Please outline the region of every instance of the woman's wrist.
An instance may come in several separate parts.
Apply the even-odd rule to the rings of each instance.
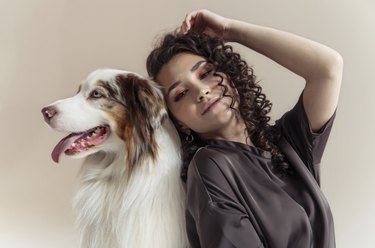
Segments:
[[[242,39],[243,34],[241,30],[244,29],[241,27],[245,24],[242,22],[237,20],[231,19],[227,19],[227,20],[224,31],[223,38],[225,41],[232,42],[236,42],[242,44],[243,44],[243,40]]]

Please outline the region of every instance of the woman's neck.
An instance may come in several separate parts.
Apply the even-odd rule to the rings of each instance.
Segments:
[[[254,146],[253,142],[251,140],[248,136],[246,126],[243,120],[238,118],[235,119],[237,120],[233,122],[225,128],[217,132],[209,134],[202,134],[200,135],[201,139],[206,140],[222,140],[233,141],[245,144],[252,146]]]

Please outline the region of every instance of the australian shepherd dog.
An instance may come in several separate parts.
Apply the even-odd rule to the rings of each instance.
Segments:
[[[102,69],[92,72],[80,86],[75,96],[57,101],[41,110],[45,120],[54,130],[71,133],[57,144],[52,153],[52,159],[58,163],[62,154],[72,157],[80,158],[85,157],[80,173],[81,184],[74,201],[78,225],[81,232],[81,246],[89,248],[171,248],[188,247],[185,224],[184,205],[185,197],[184,188],[180,178],[181,163],[179,138],[175,128],[168,116],[162,92],[154,82],[130,72],[111,69]]]

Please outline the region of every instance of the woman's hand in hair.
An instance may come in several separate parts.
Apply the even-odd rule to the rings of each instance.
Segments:
[[[226,37],[227,30],[231,19],[226,18],[207,10],[203,9],[188,13],[184,19],[179,29],[179,34],[185,34],[188,32],[203,33],[208,35],[212,37],[219,37],[228,40],[229,37]]]

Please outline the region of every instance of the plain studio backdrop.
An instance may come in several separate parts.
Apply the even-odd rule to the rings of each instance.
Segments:
[[[40,110],[49,103],[75,94],[79,83],[93,70],[99,68],[119,68],[146,75],[145,60],[158,36],[177,27],[188,12],[201,8],[206,8],[225,16],[296,33],[332,47],[342,54],[345,64],[342,88],[336,119],[322,162],[322,189],[329,201],[334,216],[337,248],[375,248],[375,170],[373,158],[374,151],[375,91],[374,73],[375,41],[375,2],[370,0],[325,1],[319,0],[272,0],[268,1],[258,0],[205,1],[201,0],[118,1],[80,0],[0,0],[0,112],[1,120],[0,159],[0,247],[9,248],[63,248],[78,247],[78,232],[75,228],[71,202],[78,183],[77,174],[82,160],[74,160],[63,157],[58,165],[51,160],[50,154],[54,146],[65,134],[55,132],[44,123]],[[295,104],[304,84],[301,78],[261,55],[237,45],[235,47],[253,68],[268,97],[275,104],[271,113],[273,122]]]

